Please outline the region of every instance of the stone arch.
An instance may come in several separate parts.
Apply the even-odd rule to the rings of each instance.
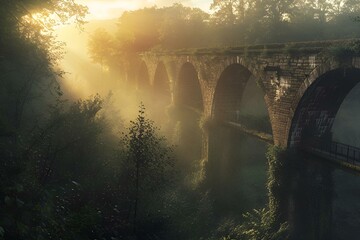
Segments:
[[[297,106],[310,85],[315,82],[318,78],[326,73],[336,69],[340,67],[340,63],[332,61],[329,61],[314,69],[304,81],[299,88],[292,104],[292,110],[296,109]]]
[[[291,117],[291,124],[288,131],[287,147],[299,146],[306,141],[310,141],[315,139],[323,141],[331,141],[331,129],[338,110],[345,98],[351,90],[360,80],[360,69],[349,66],[342,66],[336,62],[329,62],[315,69],[303,83],[299,89],[292,106],[293,114]]]
[[[141,61],[139,65],[139,66],[136,78],[136,89],[140,91],[147,91],[150,87],[150,80],[148,67],[144,61]]]
[[[168,106],[171,102],[172,99],[171,88],[170,80],[168,75],[167,70],[163,62],[160,62],[157,66],[156,70],[155,71],[154,79],[152,88],[153,90],[153,101],[156,105],[163,106]]]
[[[178,73],[177,80],[174,87],[174,115],[176,130],[176,136],[178,143],[180,155],[180,158],[184,160],[185,167],[190,167],[200,159],[202,155],[203,134],[200,128],[199,122],[203,112],[204,106],[202,93],[197,71],[193,65],[189,62],[185,62],[180,68]]]
[[[207,137],[208,144],[207,155],[207,177],[216,191],[221,195],[223,186],[231,185],[235,183],[232,177],[239,173],[239,171],[246,163],[245,158],[237,158],[246,151],[237,151],[249,146],[248,144],[253,140],[257,145],[251,145],[257,147],[265,145],[265,143],[252,139],[248,139],[238,131],[223,122],[236,122],[248,128],[257,129],[257,126],[244,124],[246,120],[244,115],[240,115],[240,110],[245,106],[244,103],[249,96],[247,90],[254,89],[260,93],[257,97],[261,97],[268,123],[269,115],[264,89],[258,86],[256,82],[256,76],[245,66],[238,61],[226,65],[220,74],[214,87],[212,103],[211,117],[215,120],[211,122]],[[248,119],[258,120],[261,118],[249,118]],[[269,125],[269,131],[272,131],[270,124]]]
[[[241,103],[242,95],[248,81],[252,75],[250,71],[242,65],[235,63],[225,68],[221,74],[216,86],[215,89],[212,106],[212,112],[211,114],[214,119],[221,120],[235,120],[236,116],[236,111],[239,107]]]
[[[176,82],[175,87],[174,104],[189,107],[199,111],[203,111],[204,107],[203,98],[200,84],[197,71],[191,63],[187,62],[182,65],[179,73],[178,78]]]
[[[151,105],[152,119],[158,124],[165,125],[165,131],[167,131],[168,116],[167,114],[168,110],[168,106],[172,103],[172,95],[171,90],[170,81],[167,70],[165,65],[162,61],[157,64],[156,69],[154,66],[154,77],[152,82],[151,91],[151,97],[150,95]]]

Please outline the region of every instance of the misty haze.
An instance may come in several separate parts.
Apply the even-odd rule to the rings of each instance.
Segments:
[[[180,1],[148,0],[45,0],[12,1],[0,0],[0,165],[0,240],[84,240],[148,239],[183,240],[299,240],[360,239],[360,176],[360,2],[356,0],[221,0],[184,0]]]

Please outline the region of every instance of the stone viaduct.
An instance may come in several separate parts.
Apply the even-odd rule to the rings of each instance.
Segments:
[[[203,116],[209,119],[228,120],[239,105],[246,85],[249,79],[255,80],[258,86],[263,92],[271,123],[274,144],[286,148],[295,146],[301,142],[304,134],[311,130],[314,135],[321,136],[330,132],[336,114],[343,100],[349,92],[360,80],[360,58],[355,50],[354,46],[358,46],[358,40],[339,40],[333,41],[262,45],[239,47],[180,50],[171,52],[158,52],[144,53],[137,67],[137,79],[139,87],[150,84],[161,100],[168,103],[172,102],[176,105],[186,105],[202,112]]]

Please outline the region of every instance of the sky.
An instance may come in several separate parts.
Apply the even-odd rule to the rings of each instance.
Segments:
[[[133,10],[145,7],[150,7],[155,5],[159,7],[165,6],[169,6],[175,3],[180,3],[186,6],[195,7],[199,7],[205,11],[209,11],[212,0],[76,0],[77,3],[85,5],[89,7],[90,15],[89,13],[88,20],[118,18],[124,11],[129,10]]]

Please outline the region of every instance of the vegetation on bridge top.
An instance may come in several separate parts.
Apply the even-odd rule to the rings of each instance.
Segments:
[[[319,41],[295,42],[266,44],[246,45],[232,46],[222,47],[218,46],[207,48],[191,48],[187,49],[165,50],[153,50],[145,53],[145,54],[161,56],[164,55],[179,55],[177,56],[186,55],[239,55],[260,54],[265,55],[278,54],[280,53],[293,55],[304,54],[313,54],[324,53],[330,56],[337,57],[359,55],[360,53],[360,39],[354,39],[329,40]]]
[[[343,41],[354,41],[352,40],[344,40],[326,41],[333,39],[355,39],[360,37],[359,15],[360,5],[357,1],[336,1],[342,3],[336,4],[329,0],[317,2],[294,1],[289,5],[287,0],[273,1],[245,0],[218,1],[214,0],[212,6],[213,14],[209,14],[199,9],[186,7],[178,4],[169,7],[159,8],[153,7],[124,13],[118,20],[118,32],[110,33],[100,29],[93,34],[89,44],[89,51],[94,61],[109,67],[119,68],[119,63],[125,63],[137,59],[139,54],[147,53],[152,54],[200,55],[247,54],[257,53],[266,55],[275,53],[300,54],[316,54],[321,52],[326,48],[335,48],[327,51],[327,54],[339,55],[339,51],[354,54],[355,51],[342,48]]]

